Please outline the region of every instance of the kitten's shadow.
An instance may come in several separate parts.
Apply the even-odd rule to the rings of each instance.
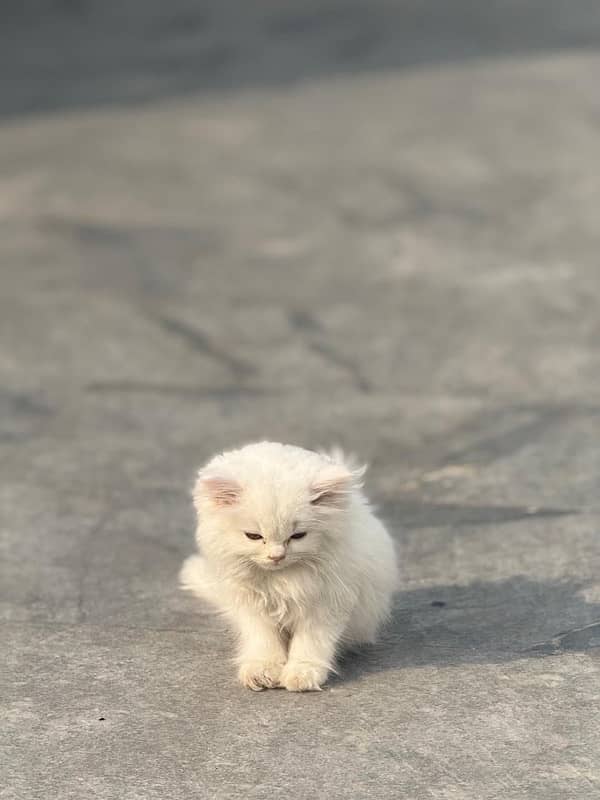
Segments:
[[[587,583],[568,581],[535,581],[525,577],[517,576],[503,581],[486,583],[478,581],[464,586],[441,586],[403,591],[397,594],[393,616],[376,645],[344,654],[340,660],[340,673],[329,682],[331,686],[372,673],[426,665],[452,665],[468,663],[500,663],[523,658],[557,654],[568,651],[583,651],[600,646],[600,604],[586,602],[582,595]]]

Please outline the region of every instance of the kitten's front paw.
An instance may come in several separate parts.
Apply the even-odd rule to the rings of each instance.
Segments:
[[[288,662],[281,674],[281,684],[289,691],[303,692],[304,691],[320,691],[322,685],[327,679],[328,671],[320,665],[309,662]]]
[[[254,660],[241,663],[239,668],[238,675],[240,682],[248,688],[254,691],[261,691],[266,688],[274,688],[279,686],[280,678],[284,665],[283,663],[265,660]]]

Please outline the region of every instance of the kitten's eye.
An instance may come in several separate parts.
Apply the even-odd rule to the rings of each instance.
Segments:
[[[246,537],[251,540],[261,540],[263,539],[262,535],[261,535],[257,533],[248,532],[244,532]]]
[[[301,539],[305,537],[307,533],[306,531],[298,531],[290,536],[290,539]]]

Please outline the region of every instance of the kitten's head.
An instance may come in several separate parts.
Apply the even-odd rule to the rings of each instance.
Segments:
[[[267,442],[262,442],[217,456],[200,471],[194,490],[194,502],[199,518],[198,537],[203,548],[210,557],[241,566],[257,566],[266,570],[280,570],[300,563],[319,564],[343,531],[353,496],[357,496],[364,468],[357,469],[345,462],[341,454],[326,455],[291,446]]]

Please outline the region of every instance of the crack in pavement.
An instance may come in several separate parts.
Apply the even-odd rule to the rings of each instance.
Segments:
[[[234,377],[241,380],[257,373],[256,368],[229,352],[212,341],[210,337],[201,330],[182,321],[165,315],[154,315],[153,319],[168,333],[173,335],[193,349],[212,359],[229,370]]]
[[[546,641],[537,643],[526,651],[531,652],[541,655],[554,655],[570,651],[580,651],[595,648],[600,648],[600,620],[581,627],[576,627],[560,633]]]
[[[177,395],[219,400],[235,398],[239,396],[260,397],[273,393],[248,386],[235,385],[220,387],[210,387],[179,384],[171,384],[148,381],[126,380],[107,380],[103,381],[94,381],[86,384],[84,388],[86,392],[103,394],[116,393],[139,393]]]

